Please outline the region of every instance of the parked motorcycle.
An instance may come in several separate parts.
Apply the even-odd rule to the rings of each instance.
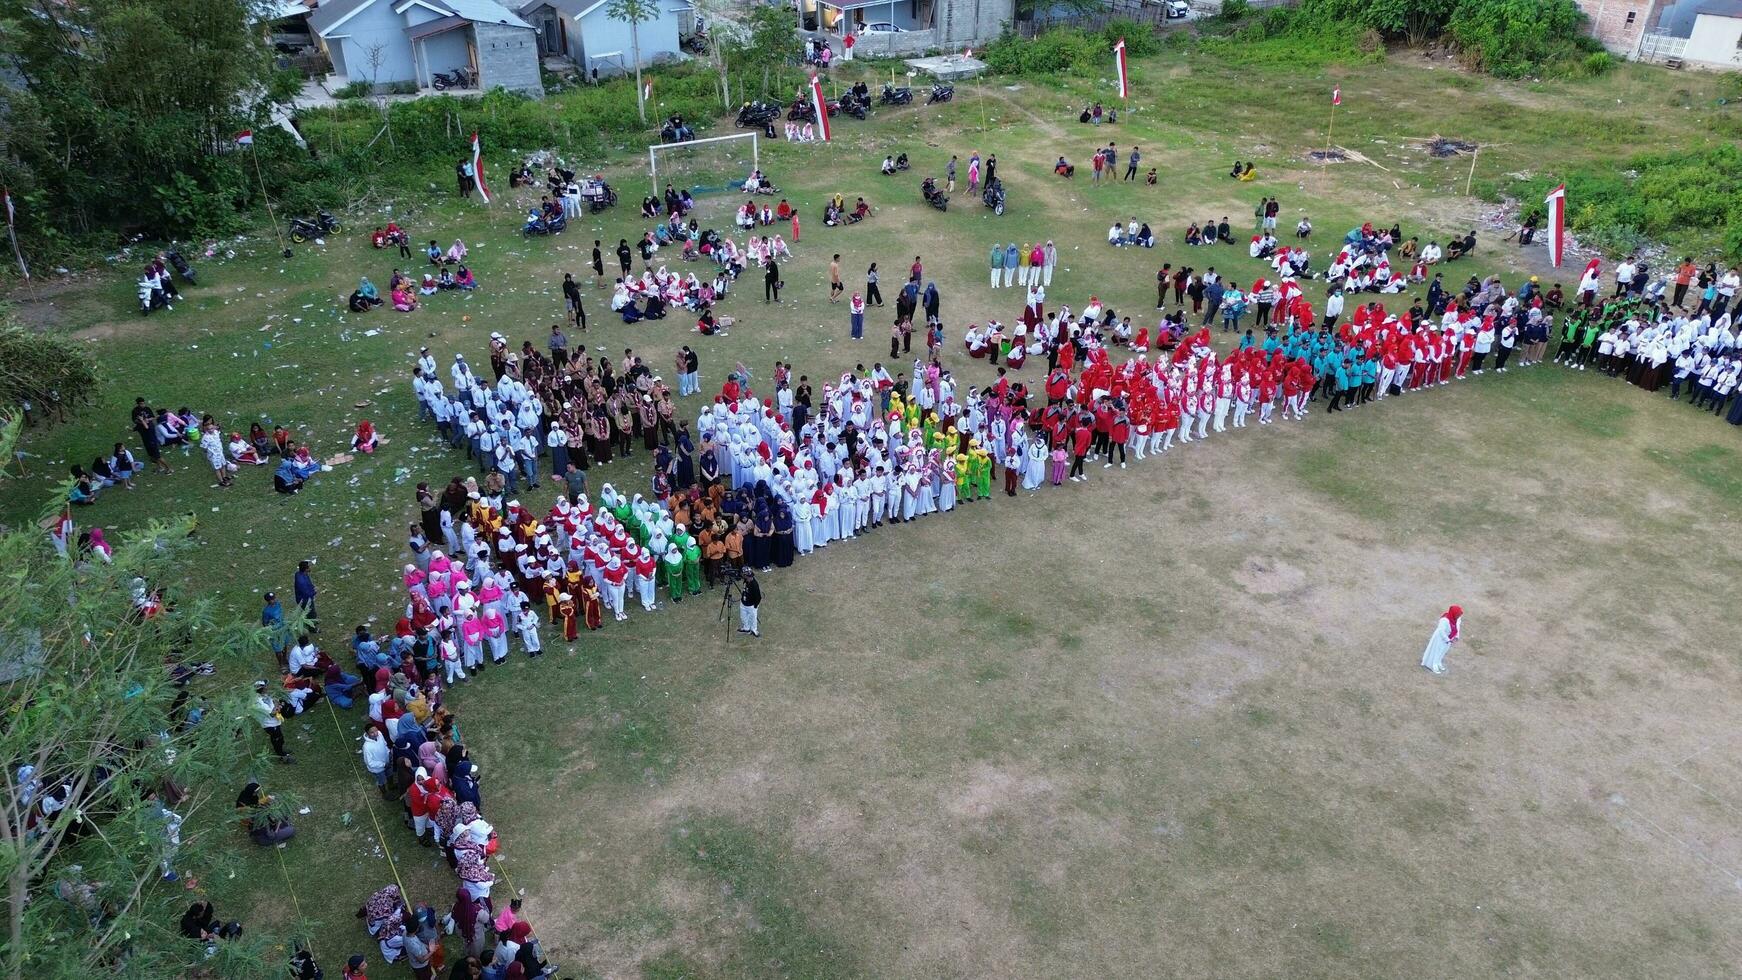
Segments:
[[[340,227],[338,219],[330,213],[321,209],[313,219],[292,217],[290,221],[290,236],[293,242],[302,243],[312,238],[317,238],[336,233]]]
[[[170,250],[164,255],[169,264],[182,279],[191,284],[196,283],[196,271],[180,252],[176,250]]]
[[[911,103],[913,99],[911,87],[903,86],[898,88],[886,82],[879,97],[879,104],[890,106],[906,105]]]
[[[816,123],[815,110],[809,99],[795,99],[788,108],[786,116],[789,121]],[[825,100],[826,113],[831,117],[838,115],[842,107],[841,102],[834,100]]]
[[[945,84],[938,84],[933,86],[927,104],[928,105],[952,101],[954,92],[953,85]]]
[[[450,73],[436,72],[432,73],[432,83],[434,88],[439,91],[450,89],[462,89],[472,87],[472,80],[469,72],[464,68],[456,68]]]
[[[783,110],[780,104],[757,101],[743,103],[736,119],[736,124],[741,127],[762,127],[780,117]]]

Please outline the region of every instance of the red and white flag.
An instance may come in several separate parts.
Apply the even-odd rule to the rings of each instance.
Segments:
[[[236,145],[250,145],[254,142],[253,133],[249,128],[236,133],[234,137]]]
[[[643,98],[644,102],[650,102],[652,99],[652,94],[653,82],[651,77],[645,79],[643,89]]]
[[[484,166],[481,154],[481,144],[478,136],[475,132],[472,136],[472,162],[475,184],[480,196],[484,203],[488,204],[491,200],[485,177]]]
[[[1340,86],[1334,86],[1332,96],[1331,103],[1333,107],[1341,105]]]
[[[1551,264],[1558,269],[1563,263],[1565,230],[1565,206],[1566,194],[1565,185],[1562,184],[1549,193],[1545,201],[1548,213],[1548,247]]]
[[[830,141],[830,126],[826,100],[822,88],[819,77],[813,73],[810,79],[810,96],[817,120],[817,132],[823,141]]]
[[[1128,82],[1125,39],[1121,38],[1114,47],[1114,51],[1120,99],[1128,98]]]
[[[13,200],[10,195],[9,188],[0,189],[0,197],[3,197],[6,216],[6,221],[9,228],[13,227],[15,223],[15,206]]]
[[[970,47],[964,50],[963,57],[966,58],[973,58],[973,49]]]

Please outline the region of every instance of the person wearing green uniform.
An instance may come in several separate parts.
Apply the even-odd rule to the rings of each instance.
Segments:
[[[660,572],[668,589],[669,596],[673,602],[680,602],[683,596],[684,562],[682,554],[676,545],[669,545],[661,564]]]
[[[970,468],[975,499],[990,498],[992,481],[992,462],[990,454],[983,448],[978,445],[976,440],[970,451]]]
[[[694,539],[689,539],[683,549],[683,571],[690,595],[700,595],[702,574],[701,567],[701,551]]]
[[[1556,353],[1555,362],[1568,364],[1570,366],[1574,364],[1580,346],[1579,342],[1585,313],[1581,310],[1577,310],[1563,318],[1560,343]]]
[[[971,481],[969,459],[968,454],[959,453],[955,455],[956,465],[956,474],[957,496],[958,501],[965,502],[971,499],[970,492]]]

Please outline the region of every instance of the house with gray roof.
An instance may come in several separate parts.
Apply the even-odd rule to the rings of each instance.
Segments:
[[[465,69],[478,90],[501,88],[542,97],[536,30],[520,16],[494,0],[324,0],[307,17],[311,35],[332,63],[333,71],[325,83],[330,91],[361,80],[380,86],[409,81],[421,88],[431,88],[433,73]]]

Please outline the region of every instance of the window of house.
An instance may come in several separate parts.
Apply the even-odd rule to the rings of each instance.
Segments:
[[[1625,20],[1626,26],[1630,27],[1634,25],[1637,15],[1636,10],[1627,12]]]

